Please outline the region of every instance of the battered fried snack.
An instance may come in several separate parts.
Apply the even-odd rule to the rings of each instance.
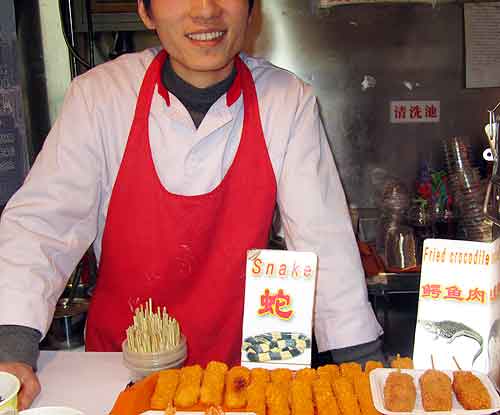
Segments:
[[[280,368],[278,369],[272,370],[270,374],[272,383],[283,383],[287,385],[291,383],[292,379],[292,371],[288,369]]]
[[[330,383],[336,378],[340,376],[340,371],[338,366],[334,364],[327,364],[329,365],[322,366],[317,369],[317,371],[318,377],[323,378],[327,378]]]
[[[344,363],[340,364],[340,371],[341,375],[345,377],[351,381],[352,382],[354,382],[354,380],[357,376],[361,375],[362,371],[361,365],[356,362],[347,362],[349,363]]]
[[[254,412],[258,415],[266,415],[266,388],[269,382],[263,382],[262,379],[257,379],[256,382],[252,381],[250,385],[247,389],[247,402],[246,411],[250,412]],[[251,374],[252,376],[253,369]]]
[[[397,354],[396,358],[391,361],[391,368],[400,369],[414,369],[414,367],[412,359],[408,357],[402,357],[401,358],[399,354]]]
[[[316,370],[315,370],[311,368],[303,368],[296,372],[295,376],[295,380],[301,380],[306,382],[310,385],[314,380],[318,378],[318,374],[317,374]]]
[[[332,387],[339,407],[343,415],[360,415],[361,413],[357,399],[354,391],[352,382],[344,376],[340,376],[332,381]]]
[[[200,393],[200,384],[202,379],[203,371],[200,365],[184,366],[180,371],[180,381],[176,392],[174,401],[177,408],[184,408],[190,407],[197,404]]]
[[[225,375],[228,370],[226,363],[211,361],[208,364],[204,372],[200,394],[200,402],[205,405],[221,406],[223,400],[223,395],[225,380]]]
[[[384,367],[382,363],[383,362],[370,360],[371,361],[367,361],[365,364],[364,372],[368,374],[373,370],[377,368],[382,368]]]
[[[160,372],[156,384],[155,390],[151,398],[150,404],[152,409],[156,409],[163,410],[172,404],[179,381],[180,369],[168,369]]]
[[[237,409],[244,408],[247,403],[247,388],[250,382],[250,371],[247,367],[235,366],[228,371],[226,377],[225,402],[225,406],[230,409]]]
[[[354,379],[354,389],[358,400],[362,415],[378,415],[378,412],[373,404],[373,400],[370,387],[369,376],[367,373],[363,373]]]
[[[453,380],[452,387],[457,399],[464,409],[470,410],[485,409],[491,408],[491,398],[488,391],[479,378],[469,371],[455,371],[453,374]]]
[[[329,379],[320,376],[319,379],[314,380],[312,384],[313,396],[317,412],[317,415],[340,415],[340,410],[338,406],[336,398],[334,397]]]
[[[432,369],[429,369],[422,374],[419,379],[423,408],[427,411],[450,411],[452,408],[452,386],[450,378],[444,373],[440,371]]]
[[[278,382],[270,382],[266,387],[266,393],[267,415],[290,415],[290,410],[288,401],[289,391],[288,383]]]
[[[414,410],[416,399],[416,388],[412,376],[408,374],[399,371],[395,371],[390,373],[386,380],[384,387],[384,405],[386,409],[396,412],[410,412]]]
[[[312,391],[311,382],[306,376],[306,379],[293,379],[291,386],[291,409],[292,415],[314,415],[314,407],[312,397]]]
[[[252,384],[261,383],[265,383],[263,384],[270,382],[270,374],[269,370],[262,368],[252,368],[250,374],[250,380],[252,386]]]

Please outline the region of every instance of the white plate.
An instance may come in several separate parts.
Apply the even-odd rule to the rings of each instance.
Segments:
[[[19,412],[19,415],[85,415],[84,413],[75,409],[70,408],[66,407],[40,407],[38,408],[33,408]]]
[[[416,402],[414,411],[410,412],[395,412],[385,409],[384,402],[384,387],[386,379],[390,373],[397,369],[378,368],[370,372],[370,383],[374,405],[378,412],[389,415],[422,414],[426,413],[436,415],[454,414],[459,415],[484,415],[493,413],[500,410],[500,398],[493,384],[487,376],[478,372],[472,371],[472,373],[478,377],[488,390],[491,398],[492,408],[480,410],[466,410],[459,404],[454,393],[452,397],[452,412],[445,411],[427,412],[423,409],[418,379],[426,370],[414,370],[402,369],[401,372],[410,374],[413,377],[417,392]],[[453,378],[453,371],[442,371],[449,376],[452,381]]]

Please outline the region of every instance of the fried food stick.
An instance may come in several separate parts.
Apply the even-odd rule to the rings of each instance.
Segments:
[[[382,368],[384,367],[382,363],[383,362],[370,360],[371,361],[367,361],[365,364],[364,372],[368,374],[373,370],[377,368]]]
[[[369,376],[367,373],[363,373],[354,379],[354,389],[357,396],[362,415],[378,415],[378,412],[373,404],[373,400],[370,387]]]
[[[250,382],[250,371],[247,367],[235,366],[228,371],[226,377],[225,402],[226,407],[230,409],[237,409],[244,408],[247,403],[247,388]]]
[[[408,357],[400,357],[400,354],[397,354],[396,358],[391,361],[391,368],[400,369],[414,369],[414,367],[412,359]]]
[[[395,371],[390,373],[386,380],[384,387],[384,405],[386,409],[396,412],[411,412],[414,410],[416,399],[416,388],[412,376],[408,374],[399,371]]]
[[[332,385],[333,390],[339,407],[343,415],[360,415],[361,413],[357,399],[354,391],[352,382],[344,376],[341,376],[333,380]]]
[[[250,374],[250,383],[253,384],[259,383],[263,383],[265,384],[270,382],[270,372],[268,369],[260,368],[252,368]]]
[[[361,365],[355,362],[347,362],[349,363],[344,363],[340,364],[340,371],[341,375],[345,377],[353,383],[355,378],[361,375],[362,371]]]
[[[300,380],[305,382],[309,384],[310,385],[314,380],[318,378],[318,374],[317,374],[316,370],[315,370],[311,368],[303,368],[296,372],[295,376],[295,380]]]
[[[318,377],[323,378],[327,378],[330,383],[336,378],[340,376],[340,371],[338,366],[334,364],[330,364],[328,365],[322,366],[317,369],[317,371]]]
[[[313,381],[312,385],[313,395],[314,400],[317,412],[317,415],[340,415],[340,410],[338,406],[337,401],[333,394],[330,381],[326,378],[322,378],[320,375],[320,378]]]
[[[278,369],[272,370],[270,375],[271,377],[271,382],[274,383],[282,383],[288,385],[291,383],[292,379],[292,371],[288,369],[280,368]]]
[[[222,404],[223,400],[223,394],[225,382],[225,375],[228,370],[226,363],[211,361],[208,364],[204,372],[200,394],[200,402],[205,405],[213,405],[217,406]]]
[[[455,371],[453,374],[453,380],[452,387],[458,400],[464,409],[470,410],[485,409],[491,408],[491,398],[486,388],[477,376],[468,371]]]
[[[299,379],[295,378],[292,382],[291,387],[291,409],[292,415],[314,415],[314,409],[312,393],[311,381],[306,377],[305,379]]]
[[[270,380],[270,375],[269,370],[261,368],[252,368],[250,374],[250,384],[247,390],[247,402],[246,411],[250,412],[254,412],[258,415],[266,415],[266,387]]]
[[[444,373],[440,371],[432,369],[429,369],[420,376],[419,381],[422,398],[422,403],[425,411],[450,411],[452,408],[452,386],[450,378]]]
[[[152,409],[165,410],[167,406],[172,404],[179,381],[179,377],[180,369],[169,369],[169,370],[160,371],[156,385],[155,390],[151,398],[150,404]]]
[[[203,373],[203,370],[200,365],[195,365],[191,366],[187,366],[182,368],[180,372],[180,381],[176,392],[174,401],[176,407],[185,408],[195,405],[198,401],[200,393],[200,385]]]
[[[289,396],[289,383],[277,382],[272,382],[266,385],[266,397],[267,415],[290,415],[290,411],[288,398]]]

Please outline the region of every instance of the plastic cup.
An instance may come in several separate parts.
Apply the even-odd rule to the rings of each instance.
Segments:
[[[181,367],[186,359],[187,355],[187,346],[185,337],[182,335],[179,345],[175,348],[168,351],[152,353],[134,352],[129,350],[127,344],[127,339],[122,344],[122,353],[124,365],[129,369],[131,376],[131,380],[135,382],[155,372],[167,369]]]
[[[17,414],[17,398],[20,387],[20,382],[17,377],[9,373],[5,372],[0,372],[0,415],[13,415]]]

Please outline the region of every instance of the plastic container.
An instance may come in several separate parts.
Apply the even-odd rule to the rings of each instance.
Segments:
[[[17,377],[9,373],[5,372],[0,372],[0,413],[3,414],[8,415],[12,414],[13,415],[17,414],[17,397],[20,387],[20,382]]]
[[[434,414],[445,415],[485,415],[497,412],[500,408],[500,397],[488,376],[480,372],[472,371],[472,373],[478,377],[490,394],[491,400],[492,408],[479,410],[465,410],[457,400],[455,394],[452,395],[452,411],[447,411],[425,412],[422,405],[421,393],[419,385],[419,378],[426,370],[416,370],[402,369],[401,372],[409,374],[413,377],[417,393],[415,408],[412,412],[394,412],[386,409],[384,403],[384,390],[385,382],[389,374],[397,369],[380,368],[370,371],[370,386],[374,405],[377,411],[383,414],[390,415]],[[443,370],[452,380],[453,378],[453,370]]]
[[[155,353],[149,353],[133,352],[128,349],[126,339],[122,344],[122,353],[124,365],[130,370],[131,376],[131,380],[135,382],[155,372],[166,369],[173,368],[178,368],[182,366],[187,356],[187,345],[185,337],[181,336],[180,344],[174,349],[168,351]]]

